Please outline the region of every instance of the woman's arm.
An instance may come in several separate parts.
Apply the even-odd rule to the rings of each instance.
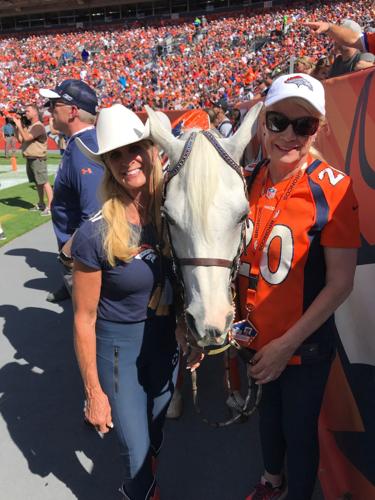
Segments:
[[[349,295],[352,290],[357,258],[357,249],[331,248],[325,247],[324,251],[326,267],[326,283],[324,287],[303,315],[292,327],[279,338],[270,342],[257,352],[252,360],[254,364],[250,369],[251,375],[261,384],[278,378],[297,348],[330,317]]]
[[[85,418],[101,432],[106,433],[112,426],[111,410],[108,399],[101,387],[99,380],[96,361],[96,339],[95,326],[101,286],[101,271],[90,268],[75,260],[74,262],[73,281],[74,330],[74,340],[75,350],[84,386],[86,397]]]

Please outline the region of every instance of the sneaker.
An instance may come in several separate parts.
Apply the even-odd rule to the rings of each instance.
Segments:
[[[44,211],[46,208],[46,206],[38,203],[39,204],[34,205],[33,207],[28,210],[30,211]]]
[[[287,493],[287,489],[285,481],[278,487],[273,487],[272,484],[266,481],[265,480],[264,484],[262,480],[255,487],[254,491],[248,496],[247,496],[245,500],[281,500],[285,498]]]
[[[64,285],[59,289],[54,292],[50,292],[45,299],[49,302],[53,303],[57,303],[65,300],[71,297],[65,285]]]
[[[183,407],[182,395],[179,389],[175,389],[173,396],[169,404],[169,406],[166,414],[166,418],[169,419],[178,419],[182,415]]]
[[[3,230],[0,234],[0,241],[6,240],[7,238]]]
[[[50,216],[51,214],[51,212],[49,208],[47,207],[43,210],[42,210],[40,215],[43,216]]]

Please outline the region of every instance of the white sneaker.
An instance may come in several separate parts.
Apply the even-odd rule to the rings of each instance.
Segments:
[[[182,415],[183,407],[183,402],[181,393],[179,389],[175,389],[173,396],[171,400],[166,414],[166,418],[171,419],[177,419]]]

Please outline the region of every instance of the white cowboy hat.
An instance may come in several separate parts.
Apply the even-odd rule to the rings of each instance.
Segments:
[[[150,129],[148,120],[145,126],[139,117],[132,111],[121,104],[116,104],[111,107],[102,109],[99,114],[96,126],[98,146],[98,150],[94,151],[89,148],[78,138],[76,139],[78,147],[88,158],[97,163],[105,166],[102,155],[115,149],[148,139],[150,139]],[[157,112],[165,128],[171,129],[171,125],[167,116],[163,113]]]

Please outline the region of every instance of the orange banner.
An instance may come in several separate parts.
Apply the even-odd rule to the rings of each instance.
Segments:
[[[324,400],[320,421],[321,462],[319,475],[326,500],[349,499],[365,500],[375,499],[375,322],[375,223],[374,219],[375,211],[375,68],[326,81],[326,91],[328,126],[316,144],[326,160],[333,166],[346,172],[352,177],[359,204],[362,240],[353,292],[349,298],[337,311],[336,320],[338,331],[338,353],[333,366]]]

